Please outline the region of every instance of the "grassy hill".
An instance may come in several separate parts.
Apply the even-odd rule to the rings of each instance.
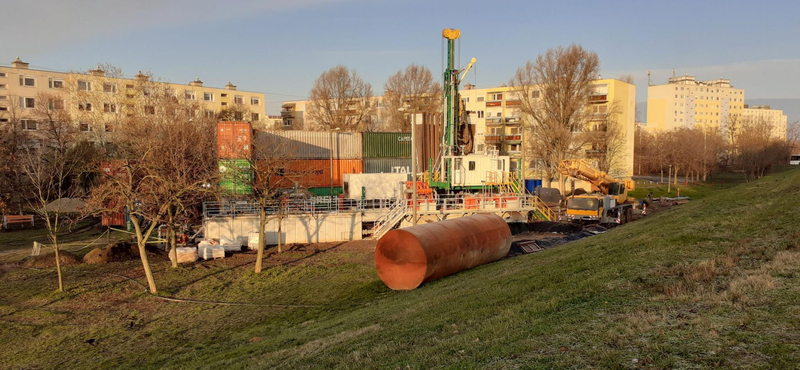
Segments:
[[[692,202],[596,236],[534,254],[507,259],[466,271],[407,292],[391,292],[378,279],[371,261],[371,251],[362,249],[298,250],[282,254],[260,277],[250,273],[252,257],[232,258],[170,270],[166,262],[155,263],[156,278],[166,295],[212,300],[304,305],[312,307],[232,306],[163,302],[143,294],[140,286],[106,274],[122,271],[137,277],[137,261],[117,265],[68,267],[66,274],[68,293],[52,293],[52,271],[9,270],[0,280],[0,343],[11,350],[0,353],[0,368],[29,367],[260,368],[464,368],[485,369],[518,368],[796,368],[800,356],[800,170],[792,170],[709,194]]]

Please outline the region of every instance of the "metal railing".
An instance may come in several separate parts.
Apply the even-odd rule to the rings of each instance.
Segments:
[[[489,212],[522,211],[532,210],[537,211],[548,220],[556,220],[557,216],[543,201],[534,195],[528,194],[504,193],[483,193],[442,196],[437,196],[432,199],[419,199],[417,208],[420,214],[464,213],[485,211]],[[331,197],[316,197],[307,199],[276,200],[268,203],[265,209],[268,215],[332,214],[371,211],[380,211],[387,212],[392,208],[401,208],[409,212],[412,207],[410,199],[350,199]],[[203,213],[205,218],[248,216],[259,215],[260,207],[256,202],[240,201],[224,201],[222,202],[204,202],[203,207]]]

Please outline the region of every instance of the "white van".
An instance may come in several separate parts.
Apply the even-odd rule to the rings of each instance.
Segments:
[[[792,165],[800,165],[800,154],[795,154],[791,155],[789,164]]]

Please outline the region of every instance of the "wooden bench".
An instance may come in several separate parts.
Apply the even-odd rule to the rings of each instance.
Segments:
[[[2,223],[3,229],[7,229],[9,224],[15,224],[30,223],[34,227],[34,215],[7,215],[3,217]]]

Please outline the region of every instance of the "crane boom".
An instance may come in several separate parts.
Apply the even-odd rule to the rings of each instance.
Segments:
[[[577,159],[565,160],[561,161],[558,167],[558,172],[563,175],[587,181],[604,194],[609,194],[609,186],[613,183],[618,183],[619,180],[591,166],[583,160]]]

